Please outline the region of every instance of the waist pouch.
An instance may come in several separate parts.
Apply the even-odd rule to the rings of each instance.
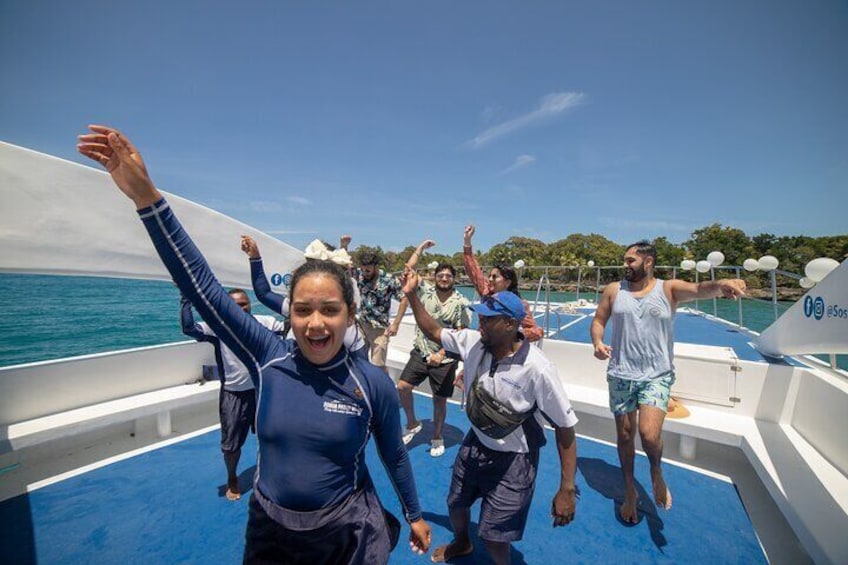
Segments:
[[[479,375],[473,382],[466,401],[466,412],[472,424],[487,436],[493,439],[502,439],[514,431],[537,410],[535,406],[528,412],[518,412],[501,402],[479,384]]]

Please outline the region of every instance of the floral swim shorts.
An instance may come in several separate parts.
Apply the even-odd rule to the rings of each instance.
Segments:
[[[610,409],[616,415],[624,414],[634,411],[641,405],[657,407],[666,412],[670,395],[670,389],[675,380],[674,372],[669,372],[652,379],[637,381],[608,376],[607,380],[609,389]]]

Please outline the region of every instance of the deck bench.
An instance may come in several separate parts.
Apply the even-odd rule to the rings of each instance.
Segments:
[[[171,433],[171,410],[217,400],[221,384],[215,380],[201,384],[185,384],[129,396],[6,425],[0,426],[0,456],[55,440],[84,433],[117,424],[152,416],[157,418],[157,436],[164,437]]]

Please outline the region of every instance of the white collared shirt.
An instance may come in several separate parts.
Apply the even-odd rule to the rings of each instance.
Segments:
[[[484,348],[479,331],[469,329],[457,330],[444,329],[441,333],[442,344],[446,351],[459,354],[465,364],[464,385],[467,392],[479,374],[482,387],[504,404],[516,412],[527,412],[536,405],[537,409],[533,416],[541,426],[548,424],[557,427],[573,427],[578,421],[555,367],[545,356],[540,349],[524,341],[517,352],[500,360],[493,375],[489,377],[493,356]],[[490,438],[472,424],[472,428],[482,444],[496,451],[525,453],[530,450],[524,430],[521,426],[501,440]]]

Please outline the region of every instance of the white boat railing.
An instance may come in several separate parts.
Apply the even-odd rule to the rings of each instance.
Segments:
[[[552,306],[552,302],[569,302],[552,296],[558,279],[565,285],[576,277],[575,300],[579,300],[582,293],[587,293],[587,288],[584,283],[590,276],[584,277],[584,269],[588,272],[595,271],[594,287],[588,286],[589,292],[594,291],[594,303],[598,304],[603,283],[621,279],[610,275],[609,271],[623,271],[624,265],[582,266],[534,265],[521,267],[519,271],[525,279],[534,280],[535,292],[532,302],[533,311],[544,311],[544,328],[550,327],[551,315],[559,313]],[[801,275],[780,269],[775,269],[762,274],[767,275],[770,298],[766,299],[747,295],[745,301],[771,306],[773,323],[796,302],[778,301],[778,277],[791,280],[793,284],[802,279]],[[704,309],[701,300],[695,300],[688,309],[724,319],[744,331],[750,331],[745,324],[743,300],[736,301],[736,315],[732,316],[726,309],[722,314],[718,307],[718,299],[713,297],[711,313]],[[710,281],[716,279],[716,271],[730,272],[735,279],[753,275],[737,265],[722,265],[709,270]],[[679,266],[667,265],[656,266],[657,271],[670,272],[672,280],[678,278],[683,270]],[[835,354],[831,354],[826,356],[832,370],[840,370],[839,360]],[[692,277],[697,284],[705,274],[693,269]],[[493,267],[483,265],[484,272]],[[475,291],[473,295],[475,301],[479,296]],[[755,324],[755,330],[765,329]]]

